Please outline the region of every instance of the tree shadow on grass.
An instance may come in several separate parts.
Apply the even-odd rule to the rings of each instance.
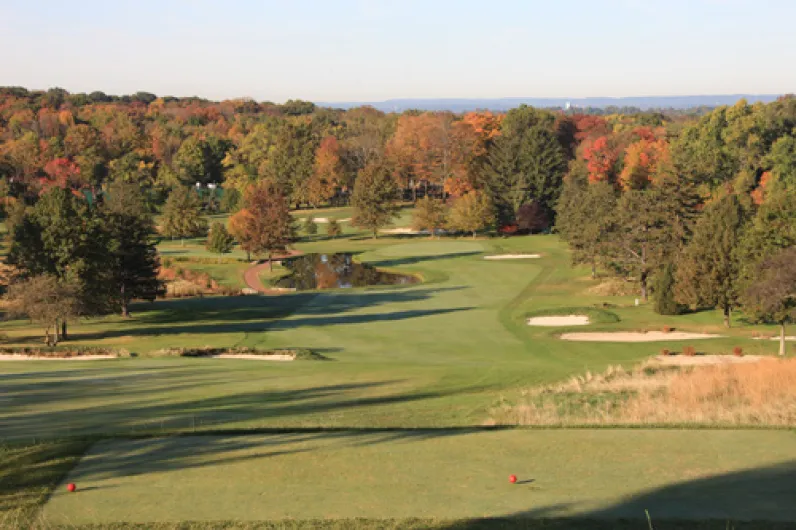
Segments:
[[[375,261],[368,261],[367,264],[377,267],[393,267],[409,265],[414,265],[419,263],[423,263],[431,261],[469,257],[482,254],[480,251],[467,251],[463,252],[457,252],[444,254],[434,255],[415,256],[391,259],[387,259]]]
[[[673,484],[638,494],[599,510],[585,510],[576,516],[566,516],[573,511],[578,512],[576,503],[533,507],[528,510],[501,517],[452,522],[439,528],[451,530],[524,529],[575,529],[602,530],[617,529],[694,530],[759,529],[782,530],[796,528],[796,459],[768,467],[751,469]],[[648,524],[647,512],[653,525]],[[530,493],[529,503],[534,502]]]

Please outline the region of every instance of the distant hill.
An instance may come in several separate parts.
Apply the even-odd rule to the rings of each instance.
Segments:
[[[732,105],[742,98],[750,103],[775,101],[780,95],[760,95],[737,94],[733,95],[660,96],[640,97],[621,97],[613,98],[605,97],[583,98],[529,98],[463,99],[444,98],[440,99],[393,99],[377,102],[315,102],[319,106],[345,109],[367,105],[386,112],[399,112],[412,109],[433,111],[446,110],[457,112],[479,110],[505,111],[523,104],[538,107],[554,107],[565,108],[566,106],[586,108],[625,107],[635,107],[643,110],[672,108],[677,109],[685,109],[706,106]]]

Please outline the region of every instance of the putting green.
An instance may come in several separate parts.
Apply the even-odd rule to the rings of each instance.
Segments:
[[[78,484],[78,492],[70,495],[62,484],[42,510],[46,522],[61,524],[190,521],[242,521],[327,518],[462,518],[487,516],[643,518],[645,508],[656,519],[796,520],[796,435],[788,431],[564,430],[516,430],[488,431],[451,429],[321,433],[314,432],[273,435],[197,436],[98,442],[64,481]],[[519,477],[518,485],[509,485],[507,478],[512,473]]]

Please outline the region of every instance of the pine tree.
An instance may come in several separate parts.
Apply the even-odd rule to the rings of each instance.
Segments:
[[[579,180],[570,175],[565,185],[559,202],[556,227],[562,238],[568,243],[572,253],[573,264],[587,264],[591,266],[591,274],[595,279],[598,261],[606,255],[605,250],[609,243],[609,232],[615,212],[617,200],[616,192],[612,185],[606,182],[588,183],[585,178]]]
[[[311,215],[304,219],[303,229],[305,233],[309,236],[316,235],[318,230],[317,225],[313,217]]]
[[[412,229],[417,230],[428,230],[432,238],[445,225],[447,218],[447,208],[445,202],[439,199],[434,199],[428,196],[426,196],[418,201],[413,213]]]
[[[355,183],[352,198],[352,204],[354,208],[354,214],[352,218],[352,225],[372,231],[373,237],[377,237],[378,229],[391,223],[398,214],[397,196],[398,190],[395,182],[383,162],[373,161],[361,170]]]
[[[218,254],[218,262],[220,263],[222,253],[223,255],[231,252],[234,246],[234,237],[228,232],[223,222],[215,222],[211,227],[206,244],[206,247],[210,252]]]
[[[655,295],[654,308],[655,312],[661,315],[677,315],[682,314],[685,309],[683,305],[677,302],[675,296],[675,270],[672,263],[666,263],[656,277],[656,281],[654,285],[654,291]]]
[[[164,236],[172,238],[181,238],[184,245],[184,238],[204,235],[207,230],[207,220],[202,216],[201,201],[197,193],[186,187],[177,187],[170,194],[164,207],[162,217],[162,232]]]
[[[155,232],[154,224],[150,216],[111,211],[104,214],[104,228],[108,234],[108,274],[109,300],[113,309],[120,311],[123,317],[129,316],[129,304],[133,299],[152,301],[165,292],[163,283],[158,277],[160,262],[154,240]]]
[[[735,194],[728,194],[709,205],[702,217],[696,223],[692,239],[686,248],[677,269],[677,301],[695,306],[704,306],[717,307],[722,310],[725,326],[730,327],[730,312],[738,306],[741,286],[740,263],[738,247],[745,216],[738,198]]]
[[[335,218],[330,218],[327,225],[326,230],[328,236],[332,238],[338,237],[342,232],[340,225]]]

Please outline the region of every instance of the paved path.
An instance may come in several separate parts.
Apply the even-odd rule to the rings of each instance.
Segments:
[[[261,263],[258,263],[247,269],[244,273],[243,278],[245,283],[249,288],[266,295],[276,295],[283,294],[285,291],[281,289],[269,288],[264,286],[260,280],[260,273],[269,268],[269,264],[267,260]],[[275,255],[273,259],[275,262],[286,257],[301,255],[302,252],[293,250],[285,254]]]

